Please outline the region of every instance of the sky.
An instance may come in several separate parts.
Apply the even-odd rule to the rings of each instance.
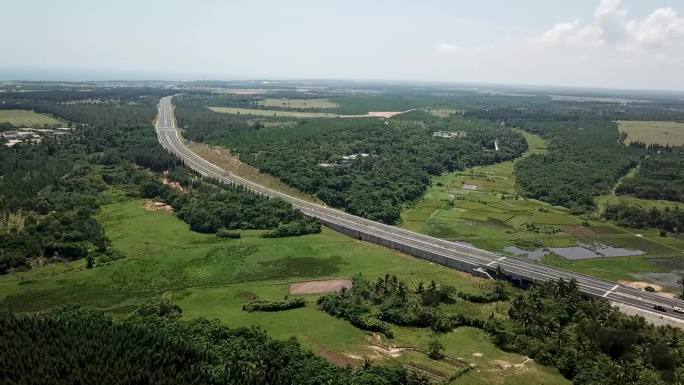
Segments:
[[[115,0],[42,0],[0,0],[0,53],[0,79],[53,80],[163,79],[167,80],[306,79],[357,79],[599,87],[612,88],[684,90],[684,0],[451,0],[392,1],[374,0],[251,0]]]

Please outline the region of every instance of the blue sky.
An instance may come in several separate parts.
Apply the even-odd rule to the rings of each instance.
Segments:
[[[65,0],[59,1],[3,0],[0,32],[0,79],[21,78],[101,79],[106,78],[223,79],[262,78],[327,78],[417,80],[637,88],[684,89],[684,1],[661,0],[643,1],[628,0],[410,1],[208,1],[141,0],[95,1]]]

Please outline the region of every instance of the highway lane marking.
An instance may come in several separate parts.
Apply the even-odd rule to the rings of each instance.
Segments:
[[[603,294],[604,299],[605,298],[610,294],[616,290],[621,285],[617,284],[609,290],[604,293],[606,294]]]
[[[501,257],[487,264],[487,266],[492,266],[494,263],[503,261],[503,260],[507,258],[504,256],[502,257]]]

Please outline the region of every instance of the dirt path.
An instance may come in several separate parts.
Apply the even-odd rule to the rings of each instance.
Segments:
[[[332,279],[330,280],[320,280],[300,282],[290,284],[289,291],[291,295],[308,294],[319,294],[337,292],[344,288],[352,288],[352,281],[349,279]]]

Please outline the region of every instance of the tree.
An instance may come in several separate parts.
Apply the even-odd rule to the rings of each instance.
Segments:
[[[427,352],[428,357],[434,360],[440,360],[444,358],[443,350],[443,346],[439,341],[438,339],[434,338],[428,342],[428,354]]]

